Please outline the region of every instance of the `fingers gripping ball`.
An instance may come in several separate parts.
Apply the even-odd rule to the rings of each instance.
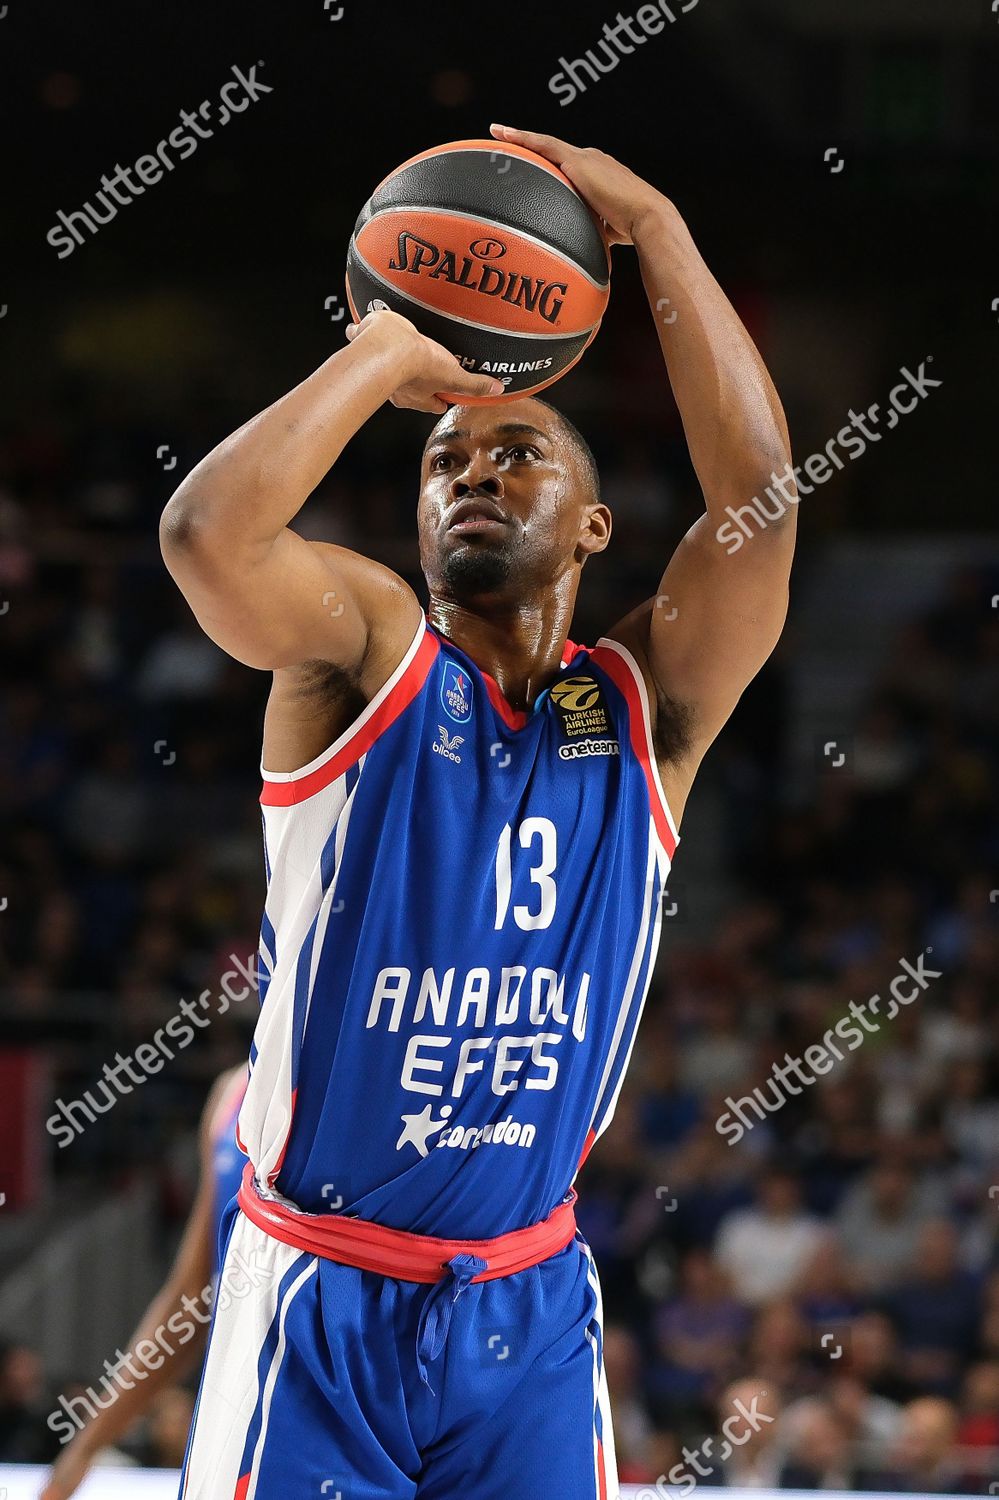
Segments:
[[[444,144],[408,160],[381,182],[359,215],[347,255],[347,296],[355,322],[376,308],[387,307],[410,319],[422,333],[445,346],[471,373],[492,375],[502,380],[508,400],[535,393],[554,383],[576,363],[596,335],[609,298],[610,258],[602,227],[571,183],[555,166],[529,150],[510,144],[472,140]],[[460,397],[463,402],[504,399]]]

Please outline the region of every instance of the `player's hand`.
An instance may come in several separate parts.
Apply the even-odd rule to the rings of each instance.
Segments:
[[[400,355],[405,376],[390,398],[393,405],[437,414],[447,412],[448,402],[441,393],[459,401],[464,396],[486,397],[502,395],[505,388],[495,377],[471,374],[462,367],[459,361],[440,344],[422,335],[409,320],[388,309],[368,313],[358,324],[350,323],[345,330],[347,339],[351,341],[370,332],[387,339]]]
[[[87,1475],[94,1461],[94,1455],[89,1446],[82,1443],[78,1434],[64,1450],[54,1464],[39,1495],[39,1500],[69,1500]]]
[[[654,188],[614,158],[595,148],[578,148],[552,136],[519,130],[508,126],[493,124],[489,128],[494,138],[531,150],[557,166],[573,184],[597,217],[602,220],[609,244],[633,244],[635,224],[648,210],[665,204],[669,201]]]

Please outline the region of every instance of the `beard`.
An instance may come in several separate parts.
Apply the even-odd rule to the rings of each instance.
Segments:
[[[446,591],[458,601],[498,592],[506,585],[513,573],[514,563],[513,549],[508,541],[495,546],[463,545],[448,553],[443,561],[441,576]]]

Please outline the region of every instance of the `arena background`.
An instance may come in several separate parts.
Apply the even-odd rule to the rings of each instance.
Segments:
[[[722,1432],[739,1382],[775,1420],[700,1479],[701,1487],[999,1493],[999,1081],[995,1025],[999,938],[999,550],[993,532],[999,299],[995,223],[999,14],[984,0],[676,0],[670,23],[563,106],[548,81],[599,43],[611,5],[417,7],[309,0],[145,6],[14,0],[0,7],[0,64],[8,166],[0,308],[0,649],[4,661],[0,751],[0,1463],[48,1464],[60,1446],[45,1418],[96,1378],[163,1277],[193,1195],[197,1120],[212,1078],[245,1055],[255,1001],[229,1005],[192,1043],[61,1147],[45,1122],[196,997],[254,952],[263,888],[257,773],[266,676],[230,662],[202,636],[159,558],[156,520],[178,481],[213,444],[314,369],[342,341],[344,248],[360,205],[387,170],[427,145],[487,133],[491,118],[608,150],[673,198],[767,358],[788,414],[797,463],[824,452],[842,426],[920,368],[939,383],[803,500],[791,616],[781,645],[709,755],[688,806],[658,968],[617,1118],[579,1178],[579,1219],[601,1265],[620,1476],[646,1494]],[[631,250],[617,248],[606,325],[579,367],[548,393],[592,442],[616,522],[612,549],[587,571],[572,636],[585,642],[656,588],[663,563],[701,506]],[[377,556],[420,588],[415,540],[418,451],[431,419],[385,407],[355,441],[300,516],[300,530]],[[253,67],[269,90],[62,260],[47,237],[58,216],[93,200],[103,174],[136,160],[233,75]],[[921,956],[938,972],[858,1047],[778,1108],[764,1081],[893,979]],[[192,1397],[172,1391],[108,1460],[171,1469],[179,1463]],[[92,1481],[86,1495],[142,1492],[137,1473]],[[0,1474],[12,1496],[37,1492],[31,1471]],[[738,1142],[715,1123],[736,1106],[747,1123]]]

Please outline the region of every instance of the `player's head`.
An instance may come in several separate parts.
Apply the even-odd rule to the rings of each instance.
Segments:
[[[568,584],[574,592],[585,558],[606,548],[611,528],[609,509],[600,501],[598,471],[589,445],[569,420],[546,402],[528,397],[513,403],[453,407],[439,419],[429,437],[423,455],[418,519],[422,567],[432,592],[463,603],[486,599],[514,602],[540,589]]]

